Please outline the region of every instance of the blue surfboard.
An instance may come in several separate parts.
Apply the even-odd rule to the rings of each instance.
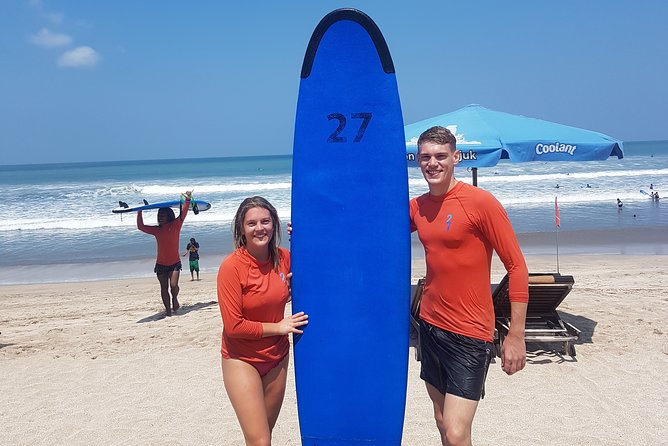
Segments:
[[[302,445],[400,445],[405,407],[408,355],[410,272],[410,239],[407,168],[402,114],[392,59],[380,30],[368,16],[354,9],[339,9],[325,16],[315,29],[308,45],[302,68],[296,117],[293,154],[291,218],[294,229],[291,238],[293,312],[304,311],[310,316],[303,334],[294,338],[296,388]]]
[[[122,202],[119,202],[120,207],[112,209],[112,213],[124,213],[141,211],[161,208],[166,207],[179,208],[185,202],[178,200],[139,205],[133,207],[129,206]],[[211,204],[201,200],[192,200],[190,204],[190,209],[196,212],[205,211],[211,209]]]

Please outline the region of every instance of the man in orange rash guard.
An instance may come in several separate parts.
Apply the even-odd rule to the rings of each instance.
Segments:
[[[502,347],[502,368],[509,376],[525,367],[526,359],[524,333],[528,293],[528,270],[511,224],[503,207],[490,193],[454,179],[454,168],[459,158],[455,138],[447,128],[431,127],[418,138],[418,162],[430,192],[410,201],[411,231],[416,230],[425,250],[427,271],[420,312],[421,375],[433,404],[435,418],[443,445],[470,445],[472,423],[480,399],[484,394],[484,383],[493,350],[494,311],[490,288],[492,250],[496,251],[509,274],[509,298],[511,302],[511,327]]]

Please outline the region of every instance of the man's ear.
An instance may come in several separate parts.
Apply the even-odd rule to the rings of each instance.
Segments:
[[[452,164],[456,165],[461,161],[461,157],[462,157],[460,150],[456,150],[454,153],[454,163]]]

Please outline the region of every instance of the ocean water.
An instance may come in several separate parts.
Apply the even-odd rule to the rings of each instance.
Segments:
[[[0,227],[0,284],[85,280],[146,276],[151,275],[155,256],[155,238],[136,230],[136,214],[112,214],[111,209],[118,206],[119,200],[138,205],[144,199],[154,202],[176,199],[182,191],[193,190],[195,198],[210,201],[212,209],[197,215],[190,213],[182,230],[182,249],[190,237],[195,237],[201,245],[203,271],[214,271],[223,256],[232,250],[231,222],[241,199],[254,195],[262,195],[275,205],[283,222],[290,220],[291,156],[249,157],[5,166],[0,166],[0,187],[6,202]],[[514,164],[507,162],[478,171],[478,186],[491,191],[505,207],[517,233],[554,232],[554,201],[557,196],[561,218],[560,232],[568,231],[617,229],[642,230],[668,227],[668,200],[655,202],[639,191],[653,185],[662,197],[668,197],[668,141],[625,143],[625,158],[583,163],[528,163]],[[427,187],[416,164],[408,162],[410,196],[426,193]],[[456,174],[459,179],[471,183],[471,173],[463,169],[457,169]],[[143,216],[148,224],[156,224],[157,211],[146,211]],[[620,212],[616,205],[617,197],[625,204]]]

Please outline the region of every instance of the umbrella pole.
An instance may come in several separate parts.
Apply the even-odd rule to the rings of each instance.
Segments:
[[[477,186],[477,167],[473,167],[472,170],[472,182],[473,186]]]

